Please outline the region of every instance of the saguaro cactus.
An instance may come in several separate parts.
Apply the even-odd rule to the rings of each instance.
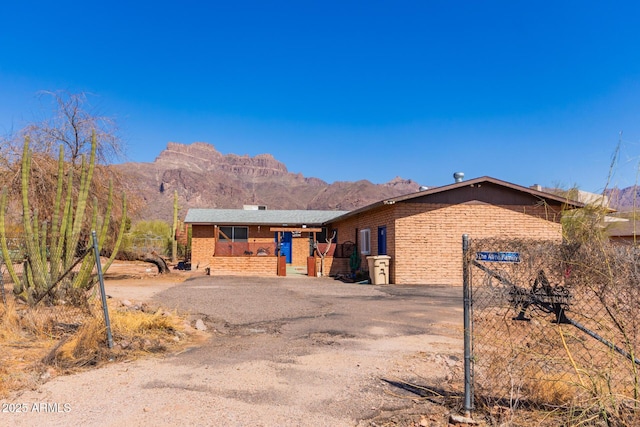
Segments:
[[[174,190],[173,213],[172,235],[171,239],[172,245],[172,263],[176,264],[177,260],[177,238],[178,216],[178,195],[177,190]]]
[[[53,301],[66,295],[74,303],[82,300],[77,298],[93,285],[92,271],[95,264],[94,257],[90,250],[89,233],[84,224],[90,189],[95,167],[95,156],[97,145],[95,133],[93,133],[90,158],[88,164],[83,157],[81,165],[79,188],[74,192],[73,168],[69,169],[65,185],[64,172],[64,148],[60,147],[56,193],[50,225],[45,221],[40,224],[37,210],[31,210],[29,200],[29,189],[32,153],[29,147],[29,139],[25,138],[22,157],[21,172],[21,180],[25,259],[23,275],[19,278],[11,263],[7,263],[7,269],[14,282],[14,293],[33,305],[47,296]],[[110,184],[105,216],[99,222],[97,201],[94,200],[91,227],[99,231],[99,249],[107,236],[112,206],[112,185]],[[10,259],[5,229],[5,212],[7,204],[7,193],[5,188],[0,199],[0,248],[4,259]],[[123,194],[123,217],[111,257],[103,267],[103,271],[107,270],[115,258],[124,233],[126,209],[126,200]]]

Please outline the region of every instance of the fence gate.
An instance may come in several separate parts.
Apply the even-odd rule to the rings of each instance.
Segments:
[[[639,255],[626,263],[621,262],[620,250],[608,248],[610,254],[581,245],[569,245],[552,242],[512,240],[478,240],[468,239],[464,252],[465,281],[468,285],[469,325],[465,330],[470,336],[469,370],[471,395],[475,397],[468,409],[481,405],[485,408],[497,408],[512,415],[515,409],[551,411],[578,423],[591,419],[624,420],[636,419],[639,394],[638,330],[640,326],[640,274],[633,276]]]

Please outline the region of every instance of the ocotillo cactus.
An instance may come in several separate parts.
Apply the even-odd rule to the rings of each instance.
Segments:
[[[25,139],[22,161],[21,179],[25,259],[22,279],[17,275],[11,263],[7,263],[7,269],[15,284],[14,293],[31,303],[36,303],[49,293],[52,301],[56,299],[55,295],[71,294],[73,300],[78,301],[77,296],[93,285],[92,272],[95,260],[91,251],[83,251],[84,247],[90,248],[87,229],[83,230],[87,201],[95,167],[95,157],[97,142],[95,132],[92,137],[91,155],[88,164],[82,159],[80,171],[80,187],[74,197],[73,170],[69,170],[66,186],[64,181],[64,150],[60,148],[56,194],[52,212],[51,229],[45,221],[40,226],[37,211],[31,211],[29,200],[29,186],[32,154],[29,148],[29,138]],[[110,184],[105,217],[99,226],[97,200],[93,204],[92,229],[100,228],[99,249],[106,238],[112,207],[112,188]],[[7,202],[7,193],[4,189],[0,202],[0,248],[4,259],[9,259],[5,227],[5,213]],[[123,195],[123,218],[111,257],[102,270],[106,271],[115,257],[124,233],[126,209],[126,200]],[[83,262],[78,271],[70,272],[79,262]],[[81,244],[81,237],[88,240]]]

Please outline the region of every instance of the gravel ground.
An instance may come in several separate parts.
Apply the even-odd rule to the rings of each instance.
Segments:
[[[197,276],[180,283],[156,279],[107,281],[107,293],[117,298],[135,301],[150,300],[165,307],[188,312],[192,326],[198,318],[204,321],[211,335],[205,342],[182,353],[112,365],[70,376],[56,377],[34,390],[23,391],[3,402],[0,425],[43,425],[124,426],[155,425],[293,426],[446,425],[447,411],[398,386],[397,382],[408,382],[434,388],[460,389],[462,366],[462,293],[460,288],[425,286],[379,286],[348,284],[324,278],[291,277],[281,278],[252,278]],[[16,414],[16,407],[26,410]]]

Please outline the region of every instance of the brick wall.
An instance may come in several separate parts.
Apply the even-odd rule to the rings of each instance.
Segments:
[[[210,258],[210,275],[226,275],[249,276],[269,277],[277,275],[277,257],[221,257],[219,256]]]
[[[368,271],[368,266],[366,257],[370,255],[378,255],[378,227],[387,226],[387,254],[394,259],[396,249],[395,242],[392,236],[394,235],[396,226],[395,219],[394,205],[385,205],[360,215],[356,215],[338,223],[331,224],[333,228],[338,228],[338,244],[350,241],[357,244],[361,259],[361,270]],[[361,254],[360,230],[366,229],[370,229],[370,244],[371,250],[370,254]],[[331,275],[350,273],[349,258],[345,260],[333,265],[330,271]],[[394,267],[392,262],[390,269],[392,275]]]
[[[391,256],[390,273],[390,283],[407,284],[438,284],[461,285],[462,276],[461,269],[461,235],[467,233],[472,238],[499,237],[527,238],[561,240],[560,210],[540,205],[518,206],[499,206],[478,202],[448,205],[403,202],[374,209],[331,225],[338,229],[339,242],[356,241],[360,251],[359,230],[369,228],[371,233],[371,255],[377,255],[377,231],[380,226],[387,226],[387,254]],[[331,275],[349,273],[348,259],[337,263],[329,264]],[[368,270],[366,255],[361,255],[361,270]]]
[[[462,260],[461,236],[466,233],[472,238],[523,238],[560,241],[562,233],[559,212],[544,207],[530,206],[496,206],[488,204],[473,202],[455,205],[430,205],[426,210],[424,204],[410,203],[403,203],[396,205],[396,250],[397,256],[392,259],[393,268],[391,274],[392,283],[413,284],[439,284],[462,285],[462,275],[461,266]]]
[[[216,238],[215,225],[204,225],[192,224],[192,239],[191,246],[192,252],[191,256],[192,268],[198,267],[202,268],[210,266],[215,255]],[[263,243],[267,243],[272,244],[275,240],[275,233],[271,231],[268,226],[250,226],[248,232],[248,242],[256,244]],[[273,258],[273,263],[276,257],[260,257],[263,258]],[[241,259],[247,259],[250,257],[237,257]]]
[[[325,264],[324,271],[324,276],[335,276],[339,274],[347,275],[350,274],[349,258],[337,258],[326,256],[324,263]],[[321,261],[319,257],[316,257],[316,271],[319,272],[320,270],[320,265]]]
[[[192,224],[191,258],[192,268],[205,267],[209,265],[213,256],[215,246],[214,225],[202,225]]]
[[[292,259],[291,266],[306,266],[310,251],[309,244],[309,233],[301,233],[301,237],[294,237],[292,240]]]

